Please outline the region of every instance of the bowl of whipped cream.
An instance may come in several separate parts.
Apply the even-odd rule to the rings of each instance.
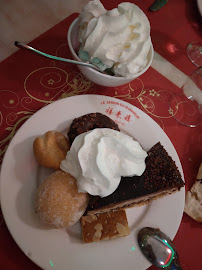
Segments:
[[[150,24],[148,18],[138,6],[132,3],[124,2],[118,5],[118,7],[107,11],[99,0],[92,0],[85,5],[80,14],[72,23],[69,28],[67,37],[70,50],[74,60],[92,63],[100,68],[104,72],[100,72],[85,66],[77,65],[78,68],[85,77],[96,84],[108,87],[120,86],[128,83],[145,73],[152,63],[154,52],[150,34]]]

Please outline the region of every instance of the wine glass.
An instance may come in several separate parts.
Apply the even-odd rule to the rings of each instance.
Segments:
[[[194,63],[197,67],[201,67],[202,65],[202,43],[198,41],[194,41],[190,43],[189,43],[187,47],[187,54],[192,63]]]
[[[200,67],[192,73],[186,80],[182,87],[182,93],[178,95],[175,95],[171,98],[170,103],[170,112],[172,115],[179,123],[189,127],[195,127],[201,124],[202,124],[202,67]]]

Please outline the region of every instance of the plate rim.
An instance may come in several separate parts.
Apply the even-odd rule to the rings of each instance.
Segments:
[[[7,150],[14,144],[15,140],[15,139],[18,135],[23,129],[27,122],[39,116],[42,111],[45,111],[49,106],[49,109],[51,105],[56,106],[58,105],[56,104],[62,103],[65,101],[63,100],[72,99],[82,98],[84,97],[88,98],[94,96],[94,97],[111,99],[118,100],[127,104],[128,104],[138,110],[145,115],[162,130],[164,134],[170,142],[174,150],[175,151],[179,162],[180,168],[178,167],[179,170],[181,174],[183,180],[185,184],[185,182],[183,170],[180,159],[176,150],[172,142],[168,136],[162,128],[157,124],[155,120],[152,119],[152,117],[139,108],[132,104],[124,100],[118,99],[120,98],[115,98],[110,96],[93,94],[86,94],[82,95],[77,95],[69,97],[55,101],[54,102],[43,107],[34,113],[30,118],[26,120],[23,124],[17,131],[10,143]],[[11,235],[13,239],[21,250],[32,262],[40,267],[42,267],[37,261],[29,257],[28,257],[20,243],[13,234],[9,227],[8,223],[5,217],[6,215],[5,211],[6,212],[4,207],[2,207],[2,192],[3,194],[2,187],[2,177],[5,165],[9,151],[6,151],[3,160],[0,172],[0,205],[5,223],[6,223],[7,228]],[[183,210],[180,217],[180,220],[179,225],[177,228],[173,238],[174,238],[178,231],[180,226],[183,214]],[[185,198],[185,189],[184,187],[180,190],[183,190],[184,188],[184,192],[183,193]]]

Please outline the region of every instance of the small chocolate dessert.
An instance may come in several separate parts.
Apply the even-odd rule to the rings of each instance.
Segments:
[[[107,116],[101,113],[90,113],[74,119],[71,124],[70,127],[68,134],[70,145],[74,141],[75,137],[82,133],[92,130],[96,128],[108,128],[120,131],[118,125],[111,119]]]

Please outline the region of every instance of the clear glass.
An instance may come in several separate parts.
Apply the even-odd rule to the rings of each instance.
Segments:
[[[195,127],[201,124],[202,124],[202,67],[200,67],[192,73],[186,80],[183,86],[182,87],[182,94],[176,95],[173,96],[170,102],[170,111],[173,116],[179,123],[189,127]]]
[[[187,54],[192,63],[194,63],[197,67],[201,67],[202,65],[202,43],[197,41],[192,41],[194,42],[189,43],[187,47]]]

